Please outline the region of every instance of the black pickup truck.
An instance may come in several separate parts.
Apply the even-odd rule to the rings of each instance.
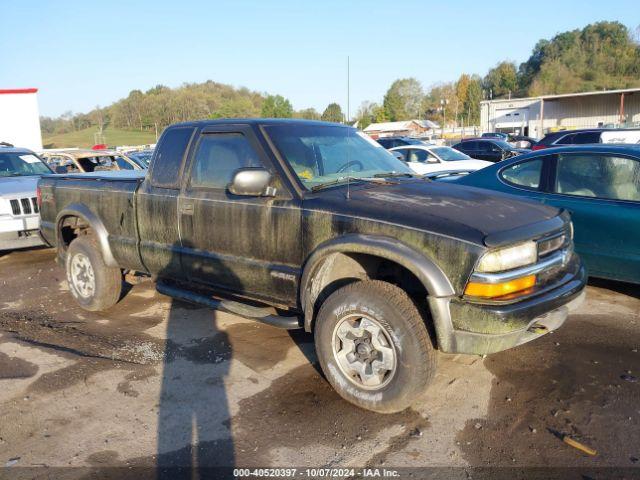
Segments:
[[[106,310],[121,299],[123,271],[145,272],[156,278],[158,291],[176,298],[234,312],[281,328],[302,328],[314,333],[318,358],[329,382],[347,401],[381,413],[405,409],[425,390],[436,369],[436,351],[485,355],[522,344],[562,325],[570,309],[582,299],[586,276],[579,258],[573,253],[572,226],[567,214],[549,207],[482,190],[431,181],[417,176],[404,164],[356,129],[336,124],[295,120],[252,119],[204,121],[178,124],[167,128],[159,141],[148,173],[126,172],[42,177],[39,183],[42,234],[49,243],[56,246],[74,298],[87,310]]]

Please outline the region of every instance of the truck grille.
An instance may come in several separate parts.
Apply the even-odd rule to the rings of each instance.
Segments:
[[[10,203],[13,215],[28,215],[34,213],[39,213],[39,210],[36,196],[31,198],[11,199]]]

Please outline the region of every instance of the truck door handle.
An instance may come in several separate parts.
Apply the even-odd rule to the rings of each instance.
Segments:
[[[180,208],[180,212],[185,215],[193,215],[194,211],[194,205],[192,204],[182,204]]]

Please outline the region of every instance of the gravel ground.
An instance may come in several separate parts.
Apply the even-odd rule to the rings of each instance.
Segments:
[[[361,410],[341,400],[319,373],[311,335],[300,332],[290,333],[227,314],[186,305],[158,294],[150,281],[134,285],[120,303],[107,313],[89,313],[78,308],[68,292],[62,269],[55,264],[52,249],[17,251],[0,256],[0,478],[36,477],[44,472],[70,478],[99,478],[91,475],[117,466],[119,478],[141,478],[132,467],[179,466],[431,468],[432,478],[489,478],[503,472],[505,478],[552,477],[547,467],[577,467],[557,478],[570,478],[569,472],[594,471],[594,479],[615,473],[631,479],[640,476],[640,296],[639,287],[595,280],[588,288],[587,300],[559,331],[515,349],[483,358],[470,356],[440,355],[439,371],[429,392],[411,409],[395,415],[380,415]],[[561,441],[566,435],[597,451],[591,457]],[[419,478],[418,470],[406,470],[407,474]],[[478,467],[504,467],[488,472]]]

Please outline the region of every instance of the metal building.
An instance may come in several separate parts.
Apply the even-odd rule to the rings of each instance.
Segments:
[[[625,89],[541,96],[537,97],[487,100],[481,102],[481,131],[486,132],[497,132],[514,133],[539,138],[552,131],[603,126],[640,126],[640,88]]]

